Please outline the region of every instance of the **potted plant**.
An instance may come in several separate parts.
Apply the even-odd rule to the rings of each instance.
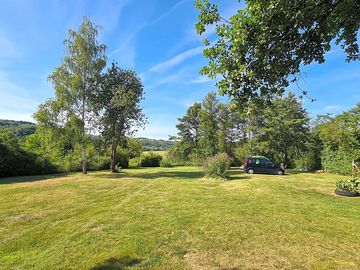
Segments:
[[[335,193],[338,195],[350,197],[355,197],[359,196],[358,189],[360,182],[357,181],[357,179],[350,179],[348,180],[339,180],[336,182],[336,186]]]

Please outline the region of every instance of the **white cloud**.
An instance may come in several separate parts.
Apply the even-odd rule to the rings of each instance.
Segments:
[[[200,76],[196,79],[191,80],[187,83],[192,84],[201,84],[206,83],[214,81],[213,80],[207,77],[204,76]]]
[[[143,23],[135,28],[135,29],[125,40],[121,45],[110,53],[110,57],[117,55],[121,56],[120,57],[120,61],[119,62],[124,66],[133,68],[135,65],[136,54],[135,45],[135,39],[139,32],[140,32],[145,28],[158,23],[168,16],[173,12],[181,5],[190,0],[183,0],[179,2],[178,2],[167,11],[152,21]]]
[[[178,72],[174,74],[168,75],[170,76],[161,77],[159,80],[155,81],[154,85],[150,86],[150,88],[154,88],[153,87],[162,85],[176,82],[180,80],[185,78],[187,75],[184,68]]]
[[[325,106],[324,109],[328,111],[332,111],[341,109],[342,107],[339,105],[327,105],[329,106]]]
[[[203,46],[199,46],[199,47],[194,48],[186,51],[177,55],[170,59],[166,61],[156,65],[151,68],[150,67],[150,71],[155,72],[162,72],[166,71],[171,68],[181,63],[186,60],[202,53],[204,48]]]
[[[191,0],[183,0],[181,1],[180,1],[174,5],[167,11],[158,17],[156,19],[149,23],[149,25],[153,25],[160,22],[161,21],[168,16],[173,12],[180,6],[189,1]]]

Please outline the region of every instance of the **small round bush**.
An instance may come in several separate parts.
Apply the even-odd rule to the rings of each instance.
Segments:
[[[212,157],[210,157],[205,161],[203,169],[207,177],[211,178],[220,179],[228,179],[228,175],[227,170],[229,170],[230,169],[231,161],[230,157],[225,153],[220,153]]]
[[[158,154],[151,152],[141,157],[141,161],[140,163],[141,167],[159,167],[160,165],[161,159],[162,161],[162,156]]]
[[[162,161],[161,159],[160,166],[160,167],[164,167],[168,168],[173,167],[172,163],[167,159],[163,159]]]
[[[338,180],[336,183],[336,188],[350,192],[358,192],[358,187],[360,183],[360,182],[357,181],[357,179],[351,179],[349,180]]]

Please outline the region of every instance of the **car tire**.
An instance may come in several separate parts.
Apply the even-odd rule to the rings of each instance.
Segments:
[[[278,170],[277,173],[277,175],[284,175],[284,172],[282,170]]]
[[[254,170],[252,169],[248,169],[247,173],[250,174],[254,174]]]

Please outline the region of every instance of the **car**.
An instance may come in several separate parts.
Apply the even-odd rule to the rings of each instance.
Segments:
[[[244,162],[243,167],[246,173],[252,174],[257,173],[272,174],[283,175],[285,174],[285,170],[281,167],[275,165],[267,158],[263,156],[252,156],[247,158],[246,158]]]

